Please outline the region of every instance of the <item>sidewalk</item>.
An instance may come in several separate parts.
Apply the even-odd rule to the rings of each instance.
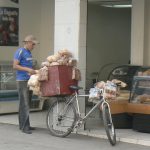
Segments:
[[[130,143],[137,144],[141,145],[150,146],[150,134],[148,133],[142,133],[134,131],[131,129],[116,129],[117,141],[125,142]],[[96,137],[100,138],[107,139],[104,128],[100,120],[96,120],[95,118],[90,118],[87,123],[86,126],[86,130],[82,131],[83,130],[78,130],[77,134],[79,134]],[[31,122],[31,125],[40,128],[47,128],[46,125],[46,115],[47,111],[40,111],[36,112],[31,112],[30,118]],[[6,114],[4,115],[0,115],[0,123],[13,124],[18,125],[18,114]]]

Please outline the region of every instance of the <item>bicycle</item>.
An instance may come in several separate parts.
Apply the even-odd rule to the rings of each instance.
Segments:
[[[116,143],[116,136],[115,129],[113,124],[111,115],[110,111],[110,107],[108,103],[105,99],[103,95],[105,91],[106,90],[101,90],[101,95],[98,102],[94,105],[84,117],[81,117],[81,113],[80,113],[78,97],[89,97],[89,95],[86,95],[78,94],[78,91],[83,88],[76,86],[70,86],[70,89],[74,90],[74,94],[71,96],[67,98],[65,97],[59,97],[57,101],[54,102],[51,106],[48,111],[46,120],[47,126],[47,127],[49,130],[51,135],[57,136],[60,137],[65,137],[69,135],[75,129],[79,128],[86,120],[89,116],[96,108],[100,106],[102,112],[102,116],[104,125],[108,139],[111,145],[115,145]],[[76,108],[75,106],[76,103]]]

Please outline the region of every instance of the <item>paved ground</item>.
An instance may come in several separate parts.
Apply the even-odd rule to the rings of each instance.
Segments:
[[[121,141],[124,142],[137,144],[142,145],[150,146],[150,134],[146,133],[142,133],[134,131],[131,129],[117,129],[116,131],[117,137],[117,141]],[[80,134],[95,137],[105,139],[107,138],[105,132],[104,128],[100,120],[98,120],[94,118],[90,118],[90,119],[87,123],[86,129],[88,130],[82,131],[84,130],[78,131],[78,134]],[[30,118],[31,122],[31,125],[36,127],[44,129],[48,132],[46,125],[46,115],[47,111],[40,111],[38,112],[31,112]],[[18,115],[16,114],[8,114],[4,115],[0,115],[0,123],[10,124],[17,125],[18,125]]]
[[[21,132],[18,128],[18,125],[16,125],[4,124],[0,123],[0,150],[84,150],[82,149],[89,150],[122,150],[142,150],[149,150],[149,147],[141,145],[138,145],[121,142],[117,142],[117,145],[113,146],[111,146],[107,140],[91,137],[81,135],[73,134],[65,138],[61,138],[52,136],[47,132],[47,129],[38,127],[34,132],[33,130],[33,134],[25,134]]]

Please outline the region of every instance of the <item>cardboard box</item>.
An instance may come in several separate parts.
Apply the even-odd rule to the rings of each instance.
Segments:
[[[72,67],[70,66],[60,65],[58,66],[52,66],[48,68],[48,81],[42,81],[41,84],[41,90],[42,96],[48,96],[65,95],[70,95],[74,92],[68,87],[71,85],[77,85],[77,81],[72,79]]]

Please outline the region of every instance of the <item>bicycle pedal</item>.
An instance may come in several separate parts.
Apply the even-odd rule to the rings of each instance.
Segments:
[[[76,129],[81,127],[82,125],[82,121],[78,121],[75,125],[74,128],[76,128]]]

